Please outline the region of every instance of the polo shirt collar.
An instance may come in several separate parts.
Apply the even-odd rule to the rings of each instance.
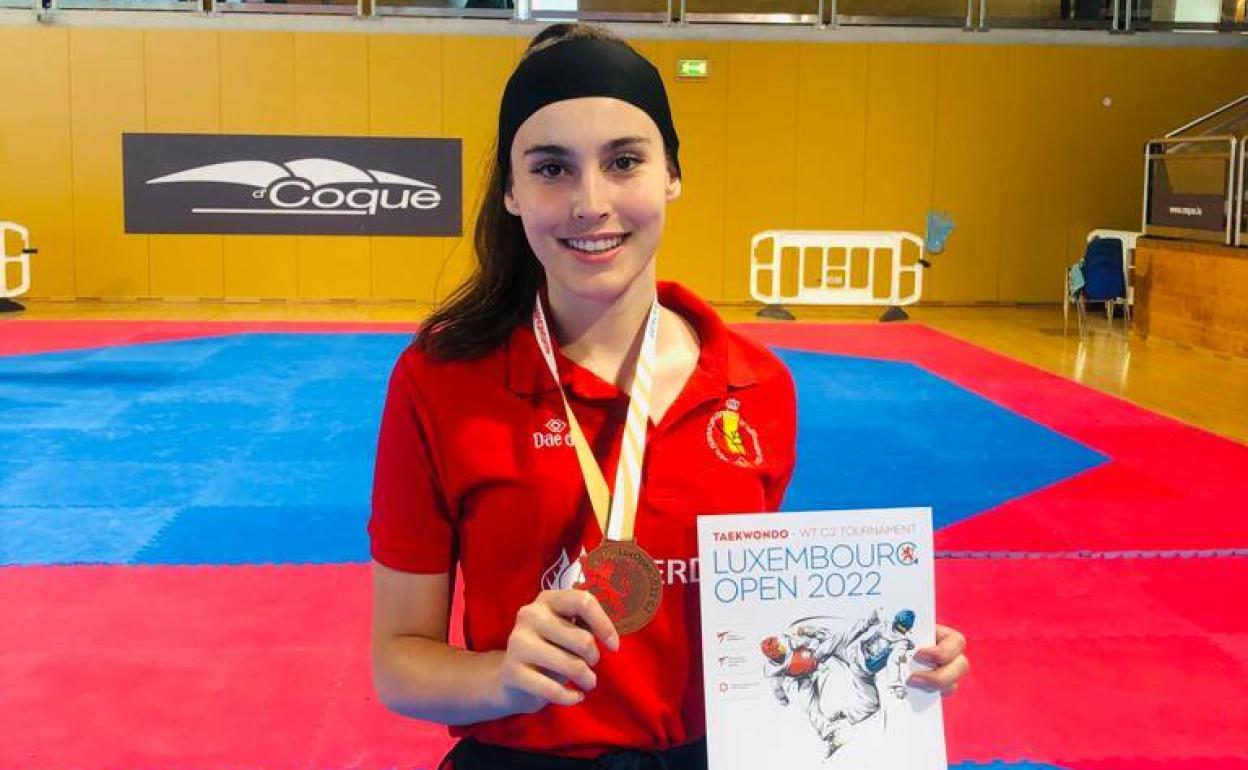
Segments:
[[[747,387],[757,383],[757,376],[745,353],[710,305],[680,284],[661,281],[657,286],[659,301],[662,306],[679,314],[690,323],[698,335],[701,349],[698,365],[692,377],[708,377],[722,389]],[[527,320],[516,327],[506,344],[508,387],[517,394],[535,394],[554,390],[555,386],[534,336],[531,324]],[[619,389],[569,360],[556,347],[556,357],[562,386],[568,393],[582,399],[615,399],[623,395]]]

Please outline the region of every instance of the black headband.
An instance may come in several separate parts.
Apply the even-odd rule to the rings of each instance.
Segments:
[[[635,106],[647,113],[658,127],[668,153],[679,174],[678,149],[679,143],[663,83],[657,69],[627,44],[620,41],[589,37],[575,37],[562,40],[524,58],[510,77],[503,94],[499,115],[497,158],[501,168],[510,169],[510,152],[516,133],[525,120],[546,105],[569,99],[598,96],[619,99]]]

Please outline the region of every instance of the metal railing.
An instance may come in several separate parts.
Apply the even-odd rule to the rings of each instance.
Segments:
[[[524,5],[528,5],[528,14],[522,18],[540,21],[568,20],[573,19],[592,22],[614,21],[635,22],[670,23],[677,19],[676,14],[678,10],[674,5],[675,0],[633,0],[629,2],[615,1],[604,7],[579,10],[574,7],[577,3],[568,1],[558,2],[551,0],[528,0]],[[517,6],[517,16],[523,15],[523,7]]]
[[[260,14],[267,13],[292,14],[364,16],[363,0],[346,0],[342,2],[305,2],[275,3],[262,0],[201,0],[210,4],[209,11],[231,14],[236,13]],[[78,0],[86,3],[92,0]]]
[[[568,19],[635,22],[668,25],[725,24],[804,27],[832,29],[843,26],[869,26],[960,27],[967,31],[985,32],[995,28],[1053,29],[1092,29],[1121,34],[1142,31],[1202,31],[1248,33],[1248,21],[1232,0],[1223,0],[1219,9],[1209,6],[1199,21],[1183,17],[1179,5],[1161,5],[1138,0],[1059,0],[1056,9],[1052,0],[811,0],[471,0],[436,0],[297,0],[288,3],[269,0],[0,0],[0,8],[28,8],[45,15],[60,10],[190,10],[204,13],[341,14],[364,18],[391,16],[528,21]]]
[[[726,3],[720,0],[680,0],[678,21],[682,23],[702,23],[772,25],[809,25],[819,26],[824,23],[824,2],[820,0],[816,3],[792,2]],[[741,10],[741,6],[756,5],[753,9]],[[736,6],[736,10],[728,10],[732,6]]]
[[[1239,176],[1236,215],[1236,225],[1235,246],[1248,246],[1248,207],[1244,201],[1248,196],[1248,136],[1240,137],[1240,149]]]
[[[32,7],[37,11],[43,11],[47,13],[54,13],[59,10],[119,10],[164,11],[185,11],[198,12],[203,10],[202,4],[203,0],[44,0],[41,4],[40,0],[34,0],[33,4],[27,1],[24,7]]]
[[[1150,141],[1146,147],[1143,219],[1143,233],[1149,235],[1221,242],[1228,245],[1234,244],[1239,224],[1236,220],[1236,200],[1242,207],[1242,190],[1237,190],[1237,177],[1241,176],[1240,138],[1232,135],[1191,137],[1169,137]],[[1192,170],[1191,163],[1220,164],[1221,169],[1203,171],[1209,182],[1218,176],[1218,190],[1193,190],[1175,191],[1170,183],[1171,172],[1179,171],[1189,178],[1202,175],[1200,169]],[[1226,151],[1216,150],[1218,145],[1225,145]],[[1179,164],[1172,169],[1169,164]],[[1212,226],[1216,217],[1217,227]]]
[[[1202,124],[1216,119],[1225,120],[1225,116],[1231,115],[1233,119],[1238,119],[1235,112],[1241,104],[1248,104],[1248,93],[1201,116],[1196,118],[1181,126],[1165,134],[1165,138],[1177,137]],[[1219,124],[1225,126],[1224,122]]]
[[[409,0],[372,0],[370,12],[367,8],[362,15],[369,16],[404,16],[479,19],[519,19],[518,9],[492,8],[471,8],[450,6],[444,3],[433,4],[425,2],[413,2]]]

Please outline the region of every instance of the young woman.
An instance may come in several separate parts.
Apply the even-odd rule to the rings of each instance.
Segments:
[[[381,700],[398,713],[450,725],[461,740],[444,764],[457,770],[523,768],[588,768],[619,760],[637,767],[702,768],[706,766],[698,612],[695,522],[697,514],[777,510],[793,469],[796,411],[793,385],[785,368],[769,351],[729,330],[708,305],[677,284],[656,282],[655,261],[667,203],[680,195],[679,145],[663,85],[653,65],[608,32],[583,25],[557,25],[540,32],[507,84],[500,109],[497,156],[475,232],[479,270],[429,321],[394,369],[381,427],[370,530],[375,578],[373,652],[375,684]],[[967,668],[961,634],[942,626],[935,646],[919,652],[934,668],[910,683],[950,691]],[[464,577],[466,650],[447,645],[449,607],[457,565]]]

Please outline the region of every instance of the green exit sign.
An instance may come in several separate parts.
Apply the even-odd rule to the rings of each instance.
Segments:
[[[709,73],[709,61],[704,59],[680,59],[677,63],[677,77],[684,79],[703,79],[708,77]]]

